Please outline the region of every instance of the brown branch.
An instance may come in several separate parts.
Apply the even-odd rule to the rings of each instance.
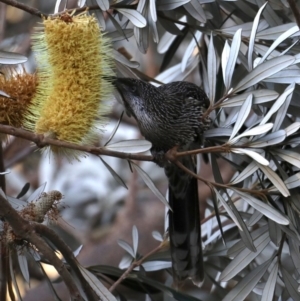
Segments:
[[[79,291],[70,274],[63,263],[41,237],[37,235],[32,226],[29,222],[24,219],[16,212],[5,198],[0,194],[0,211],[1,217],[5,219],[10,225],[16,235],[36,246],[39,251],[55,268],[65,283],[69,290],[70,294],[74,300],[78,301],[82,301],[83,299],[81,296]]]
[[[14,0],[0,0],[0,2],[4,3],[11,6],[18,8],[24,11],[30,13],[28,14],[34,15],[41,18],[43,16],[42,12],[35,8],[31,7],[27,5]]]
[[[45,225],[37,223],[32,223],[32,227],[36,232],[37,233],[42,236],[45,237],[54,244],[61,253],[74,272],[81,284],[81,286],[86,295],[89,301],[90,300],[98,300],[98,298],[92,289],[89,284],[83,276],[78,266],[78,262],[70,248],[66,245],[64,241],[52,230],[45,226]]]
[[[294,16],[297,24],[300,30],[300,13],[299,8],[298,8],[296,3],[295,0],[287,0]]]
[[[224,144],[220,146],[215,146],[203,148],[196,149],[187,151],[177,152],[176,149],[171,149],[166,156],[170,159],[171,158],[176,158],[189,155],[194,155],[204,153],[219,153],[230,152],[230,149],[227,144]],[[244,146],[238,146],[240,148]]]
[[[180,162],[178,160],[174,159],[174,156],[168,156],[169,153],[167,153],[167,156],[169,160],[188,174],[194,177],[200,181],[204,183],[210,187],[215,186],[213,187],[218,187],[226,189],[232,189],[247,193],[252,194],[263,197],[265,193],[269,193],[267,189],[259,190],[249,189],[237,187],[232,187],[231,185],[208,181],[207,179],[201,177],[186,167]]]
[[[0,266],[1,266],[0,275],[0,300],[7,300],[7,296],[6,298],[7,292],[7,287],[9,275],[9,265],[8,267],[9,261],[8,250],[6,245],[2,242],[0,242],[1,261]]]
[[[43,13],[37,9],[33,7],[27,5],[14,0],[0,0],[0,2],[1,2],[24,11],[32,15],[34,15],[40,18],[45,17],[54,17],[62,15],[62,14],[75,12],[78,13],[90,10],[100,10],[100,7],[97,5],[88,6],[84,6],[80,8],[77,8],[67,9],[61,12],[54,14],[49,14]],[[129,8],[131,9],[136,7],[136,5],[112,5],[112,8],[116,7],[117,8]]]
[[[41,134],[36,134],[32,132],[19,128],[15,128],[11,126],[4,125],[0,125],[0,133],[4,133],[10,135],[26,139],[33,142],[40,148],[50,146],[54,146],[81,151],[87,153],[93,154],[98,156],[101,155],[111,156],[123,159],[135,160],[144,161],[153,161],[153,157],[149,155],[140,155],[120,152],[109,150],[103,147],[96,147],[84,145],[80,145],[46,137]]]
[[[9,258],[8,250],[7,246],[2,242],[0,242],[0,272],[1,277],[0,284],[0,300],[6,300],[7,290],[7,285],[9,277],[9,267],[8,262],[9,264],[8,256]],[[5,171],[3,154],[3,145],[0,136],[0,172],[4,172]],[[5,192],[6,190],[5,174],[0,175],[0,185],[1,189]]]
[[[94,5],[92,6],[84,6],[80,8],[77,8],[67,9],[62,12],[57,12],[59,13],[49,15],[50,17],[54,17],[59,16],[63,13],[73,13],[75,10],[77,14],[78,13],[90,10],[100,10],[100,7],[98,5]]]
[[[161,244],[142,257],[141,259],[133,261],[129,267],[127,269],[120,277],[109,289],[110,292],[113,292],[118,285],[124,280],[128,277],[128,276],[135,268],[139,266],[150,256],[162,250],[166,247],[166,243],[164,240]]]

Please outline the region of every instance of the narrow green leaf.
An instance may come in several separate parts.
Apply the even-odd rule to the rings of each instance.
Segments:
[[[110,136],[104,145],[105,146],[109,144],[109,143],[113,138],[116,132],[117,131],[122,120],[123,114],[124,116],[124,110],[121,114],[119,119],[112,132]]]
[[[142,28],[146,26],[147,24],[147,22],[144,16],[143,16],[137,11],[133,9],[120,8],[116,8],[116,6],[114,9],[121,13],[131,21],[133,25],[139,28]]]
[[[255,246],[257,250],[256,252],[253,252],[248,249],[247,248],[243,250],[231,261],[221,273],[219,281],[223,282],[224,281],[228,281],[238,274],[241,271],[259,255],[265,248],[269,243],[270,241],[269,233],[267,232],[266,232],[260,236],[255,240],[253,241]]]
[[[233,144],[237,142],[240,138],[247,136],[254,136],[263,134],[267,132],[271,129],[273,128],[273,123],[266,123],[268,124],[260,125],[259,125],[255,127],[248,130],[247,130],[241,134],[237,136],[227,143]]]
[[[29,273],[28,264],[26,256],[22,253],[20,253],[18,252],[17,254],[19,266],[23,276],[25,280],[29,285],[30,282],[30,277]]]
[[[249,273],[221,300],[224,301],[238,301],[245,300],[245,299],[250,293],[265,273],[267,270],[271,262],[271,260],[270,260],[260,265],[259,265]]]
[[[99,157],[101,161],[117,182],[118,183],[123,187],[127,189],[128,189],[128,188],[125,182],[124,181],[114,170],[105,160],[100,157]]]
[[[283,34],[292,28],[296,25],[298,24],[294,23],[288,23],[286,24],[280,25],[278,26],[270,27],[257,33],[257,36],[255,36],[259,39],[268,40],[275,40]],[[296,34],[299,35],[300,33]]]
[[[255,161],[252,161],[246,168],[242,170],[242,171],[234,180],[229,183],[234,184],[235,184],[239,183],[248,177],[254,174],[254,173],[259,167],[256,163]]]
[[[221,203],[225,209],[228,214],[236,225],[242,232],[243,230],[237,218],[230,207],[222,196],[218,191],[218,190],[214,188],[215,193],[218,199]]]
[[[286,131],[284,130],[280,130],[269,134],[262,137],[257,140],[253,141],[248,144],[249,147],[260,148],[268,147],[269,146],[278,144],[285,140],[286,136]],[[273,124],[276,125],[276,122]]]
[[[9,256],[9,270],[10,276],[13,286],[13,287],[18,298],[22,301],[22,297],[20,293],[19,287],[17,282],[15,273],[13,265],[13,260],[12,255],[13,255],[11,251],[8,252],[10,253],[6,255]]]
[[[260,104],[271,101],[277,98],[279,94],[275,91],[264,89],[260,89],[258,90],[245,92],[237,95],[225,100],[225,101],[220,104],[221,107],[232,107],[241,106],[244,102],[247,97],[251,94],[253,95],[253,104]]]
[[[254,215],[253,213],[248,221],[247,226],[249,227],[253,227],[263,216],[264,215],[260,212],[256,210],[254,213]]]
[[[296,59],[292,56],[284,55],[286,56],[282,56],[271,59],[266,62],[262,63],[264,64],[259,65],[243,78],[236,86],[233,90],[234,93],[244,90],[254,85],[268,77],[269,77],[287,67],[294,63],[295,60]]]
[[[216,62],[216,55],[214,46],[213,41],[213,36],[211,32],[211,34],[208,49],[208,55],[207,64],[209,91],[209,96],[211,104],[213,104],[214,103],[216,86],[216,82],[217,78],[216,73],[217,69]]]
[[[172,263],[169,261],[150,261],[142,264],[143,268],[148,272],[156,271],[164,269],[167,269],[172,267]]]
[[[151,191],[155,194],[164,205],[171,210],[172,210],[169,205],[169,204],[166,199],[156,187],[151,179],[147,173],[136,164],[131,161],[130,162],[133,167],[137,172]]]
[[[133,250],[135,255],[134,257],[135,259],[137,255],[138,243],[139,239],[137,227],[134,225],[132,229],[132,233],[133,245]]]
[[[126,140],[113,143],[109,144],[104,147],[103,148],[114,151],[122,152],[127,153],[139,153],[147,151],[152,147],[152,145],[149,141],[142,139],[133,139],[131,140]]]
[[[222,70],[223,80],[225,83],[226,73],[226,68],[229,57],[230,49],[230,47],[227,40],[226,39],[225,43],[222,53],[221,62]]]
[[[269,179],[273,184],[275,186],[276,186],[281,193],[282,195],[286,197],[290,195],[290,193],[289,191],[282,180],[280,178],[270,167],[262,165],[260,165],[260,168],[262,171]]]
[[[291,85],[287,87],[287,88],[278,98],[268,112],[264,117],[260,123],[260,125],[262,125],[266,123],[271,117],[275,112],[277,112],[286,100],[289,95],[294,91],[295,85],[296,84],[291,84]]]
[[[252,102],[253,96],[251,93],[246,99],[242,105],[237,117],[234,128],[233,129],[230,137],[229,140],[232,140],[233,138],[238,132],[243,125],[249,114],[252,106]]]
[[[279,36],[273,43],[269,48],[267,52],[265,54],[261,59],[259,62],[259,64],[263,63],[263,62],[275,48],[285,40],[291,36],[292,35],[299,31],[299,27],[296,25],[290,28]]]
[[[250,157],[260,164],[266,166],[270,165],[269,164],[269,161],[267,160],[262,156],[256,152],[248,149],[240,148],[232,148],[231,151],[233,153],[241,154],[246,155]]]
[[[289,126],[286,129],[285,127],[286,135],[289,136],[293,134],[299,130],[300,126],[300,122],[295,122]]]
[[[207,21],[205,12],[202,7],[201,3],[197,0],[191,0],[190,2],[184,5],[184,7],[190,15],[198,21],[202,23],[206,23],[206,21]]]
[[[110,10],[109,9],[110,7],[109,0],[96,0],[98,5],[99,5],[100,9],[104,11]]]
[[[255,41],[255,38],[259,22],[261,14],[268,2],[267,2],[262,6],[261,6],[254,19],[250,37],[249,41],[248,54],[248,70],[251,71],[252,69],[252,58]]]
[[[154,0],[150,0],[149,7],[152,20],[155,22],[157,21],[157,16],[156,5],[156,1]]]
[[[168,10],[172,10],[187,3],[191,1],[192,0],[161,0],[157,1],[157,10],[163,10],[161,11]]]
[[[295,174],[284,181],[284,182],[288,189],[292,189],[295,188],[300,187],[300,172],[299,172]]]
[[[282,266],[281,265],[281,270],[285,286],[293,301],[294,299],[295,301],[300,299],[299,296],[299,284],[286,269]]]
[[[117,301],[117,300],[113,294],[103,285],[97,277],[88,270],[82,266],[78,264],[78,266],[83,276],[93,289],[98,296],[104,301]]]
[[[284,215],[274,208],[270,206],[270,205],[259,200],[250,195],[240,191],[236,190],[235,189],[236,194],[237,194],[243,198],[247,203],[255,209],[262,213],[267,217],[279,224],[285,225],[289,225],[289,220]]]
[[[232,247],[228,248],[227,252],[227,256],[231,258],[236,257],[239,253],[245,249],[246,249],[246,247],[242,239],[241,239],[237,241]],[[259,237],[265,233],[267,233],[268,229],[267,225],[264,225],[251,232],[251,236],[253,240],[257,240]]]
[[[241,41],[241,35],[242,29],[238,29],[234,35],[233,39],[231,44],[230,51],[228,59],[226,66],[225,76],[224,81],[225,86],[227,90],[228,91],[231,85],[231,83],[233,72],[235,68],[236,62],[238,55],[240,47]]]
[[[0,64],[17,64],[24,63],[27,61],[27,57],[24,56],[16,53],[8,52],[0,50]]]
[[[277,155],[285,161],[299,168],[300,168],[300,157],[298,152],[293,151],[286,149],[273,149],[275,150],[271,152]]]
[[[132,247],[125,241],[121,239],[118,239],[117,241],[118,245],[122,248],[133,258],[135,258],[135,253]]]

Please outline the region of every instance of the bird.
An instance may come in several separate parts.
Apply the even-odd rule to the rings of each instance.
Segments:
[[[174,282],[179,284],[189,277],[197,285],[201,284],[204,278],[204,271],[201,236],[200,214],[197,179],[184,171],[176,165],[166,159],[165,154],[175,146],[179,152],[199,148],[203,142],[203,132],[209,128],[211,121],[209,117],[205,117],[204,113],[209,106],[210,102],[204,91],[194,83],[179,81],[163,84],[158,87],[139,79],[129,78],[117,78],[112,82],[122,99],[127,115],[133,117],[136,121],[141,133],[152,145],[150,150],[155,162],[161,167],[163,167],[169,183],[168,194],[169,206],[170,204],[168,230],[170,242],[170,249]],[[183,156],[178,159],[186,168],[196,173],[196,156]]]

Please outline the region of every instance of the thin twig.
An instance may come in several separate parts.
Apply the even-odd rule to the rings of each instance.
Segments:
[[[239,191],[244,192],[255,195],[262,196],[266,193],[268,193],[268,191],[267,189],[259,190],[260,191],[256,190],[237,187],[232,187],[231,185],[218,183],[216,182],[212,182],[206,179],[201,177],[186,167],[180,162],[177,160],[174,161],[173,157],[170,157],[169,160],[180,168],[188,174],[196,178],[204,183],[209,186],[219,187],[221,188],[238,190]]]
[[[124,280],[128,277],[128,276],[135,268],[139,266],[150,256],[160,251],[165,248],[166,244],[167,243],[163,242],[161,244],[142,257],[141,259],[133,261],[132,263],[127,269],[120,277],[109,289],[110,292],[113,292],[118,285]]]
[[[104,155],[111,156],[123,159],[135,160],[144,161],[153,161],[153,157],[149,155],[140,155],[120,152],[109,150],[103,147],[96,147],[84,145],[80,145],[46,137],[43,135],[36,134],[25,130],[20,128],[15,128],[11,126],[4,125],[0,125],[0,133],[4,133],[10,135],[26,139],[33,142],[40,148],[51,146],[55,146],[84,152],[96,155]]]
[[[193,150],[178,152],[177,151],[173,153],[173,152],[172,148],[169,152],[171,153],[171,155],[176,157],[176,158],[189,155],[194,155],[204,153],[219,153],[230,152],[230,149],[227,144],[222,144],[224,145],[208,147],[204,148],[201,148]],[[244,146],[238,146],[240,148]]]
[[[0,0],[0,2],[4,3],[13,7],[19,8],[20,9],[24,11],[30,13],[28,14],[34,15],[41,18],[43,16],[42,12],[35,8],[29,6],[25,4],[21,3],[17,1],[11,0]]]

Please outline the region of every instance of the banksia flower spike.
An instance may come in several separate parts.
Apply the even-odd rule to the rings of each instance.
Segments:
[[[8,68],[1,70],[0,79],[0,90],[6,93],[10,97],[0,96],[0,124],[9,125],[16,127],[20,127],[23,126],[25,119],[26,115],[28,119],[29,111],[29,107],[35,94],[37,83],[37,79],[36,74],[28,74],[24,69],[20,72],[13,68]]]
[[[105,117],[111,108],[106,101],[112,90],[112,85],[106,79],[112,76],[112,57],[110,57],[110,44],[101,31],[95,18],[85,13],[76,16],[72,16],[67,14],[56,18],[48,18],[43,21],[44,27],[42,32],[35,35],[33,47],[35,51],[38,65],[38,76],[40,83],[34,100],[30,109],[32,114],[28,117],[27,128],[39,134],[43,134],[53,138],[78,144],[85,144],[92,143],[95,136],[95,121],[98,117],[103,126],[107,121]],[[77,157],[78,153],[73,151],[51,146],[52,152],[65,152],[68,156]]]

